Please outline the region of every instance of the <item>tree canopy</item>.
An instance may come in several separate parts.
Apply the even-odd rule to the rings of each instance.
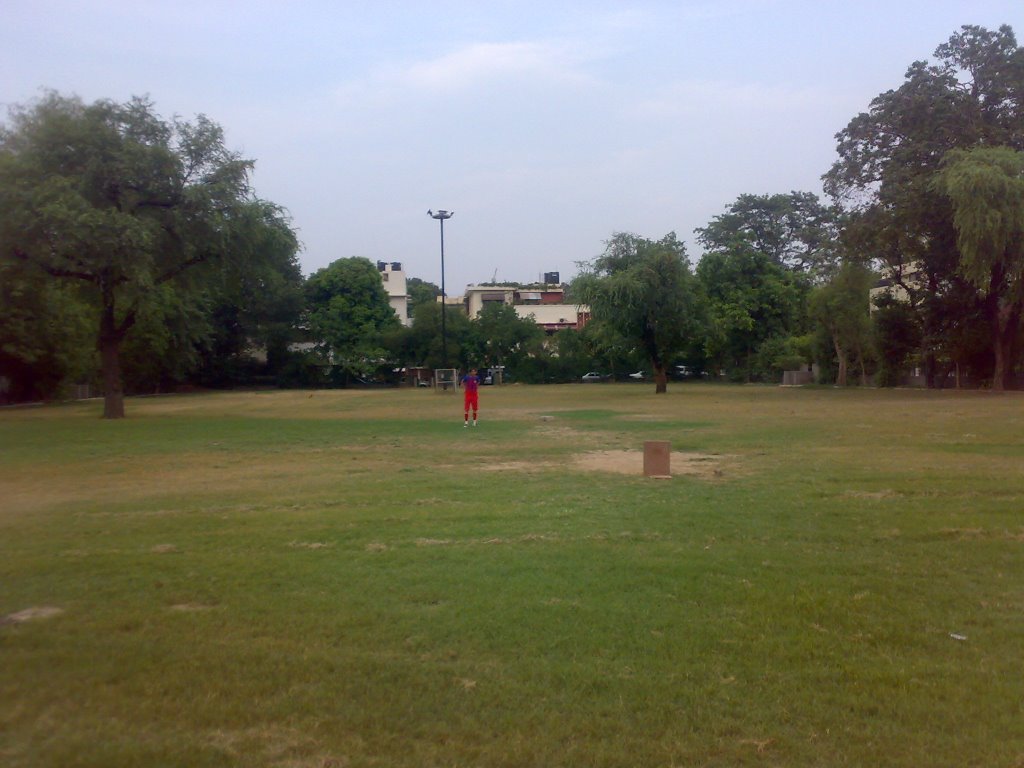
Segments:
[[[902,86],[879,95],[837,135],[838,158],[824,178],[826,191],[851,214],[844,235],[850,251],[882,263],[904,289],[920,319],[923,360],[929,383],[934,383],[941,366],[942,339],[950,310],[969,316],[982,298],[964,270],[955,220],[954,201],[935,179],[950,151],[1002,146],[1017,151],[1024,150],[1024,55],[1009,25],[993,31],[977,26],[965,26],[936,49],[934,62],[918,61],[909,66]],[[1004,366],[1007,376],[1018,361],[1012,358]]]
[[[638,347],[650,362],[656,383],[656,391],[663,394],[667,389],[667,367],[673,356],[684,350],[702,328],[705,320],[704,307],[696,282],[689,268],[684,245],[673,232],[655,242],[629,233],[616,233],[607,244],[604,253],[584,267],[572,286],[573,294],[580,302],[590,306],[594,322],[605,325]]]
[[[198,267],[232,260],[241,264],[257,257],[267,209],[248,187],[252,162],[225,148],[223,130],[202,114],[192,122],[160,119],[149,100],[136,97],[124,103],[103,100],[88,104],[52,92],[33,105],[14,108],[0,135],[0,258],[33,265],[52,278],[82,284],[98,315],[97,343],[103,372],[106,418],[124,417],[121,347],[128,334],[156,300],[166,307],[167,289],[185,305],[196,291]]]
[[[697,239],[706,251],[715,252],[731,251],[743,246],[766,257],[779,266],[804,274],[814,282],[823,281],[835,272],[838,262],[838,240],[839,218],[837,209],[823,204],[814,193],[793,191],[787,194],[762,195],[742,194],[727,208],[726,212],[717,216],[705,227],[696,229]]]
[[[935,185],[952,203],[957,246],[960,252],[960,272],[982,295],[990,321],[994,356],[993,389],[1004,389],[1011,368],[1024,308],[1024,153],[1007,147],[980,147],[970,150],[953,150],[947,154],[935,179]]]
[[[306,282],[307,316],[308,328],[317,346],[317,350],[322,362],[335,367],[341,375],[364,375],[373,370],[386,355],[383,340],[384,332],[399,328],[400,322],[390,304],[378,270],[369,259],[358,257],[339,259],[311,275]]]

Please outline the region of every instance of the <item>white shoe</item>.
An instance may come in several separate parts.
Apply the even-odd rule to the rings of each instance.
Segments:
[[[468,422],[464,422],[464,428],[468,427]]]
[[[473,427],[475,427],[477,426],[477,422],[475,419],[472,423]]]

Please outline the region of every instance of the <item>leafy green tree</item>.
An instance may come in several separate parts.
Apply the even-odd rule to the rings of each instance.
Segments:
[[[614,377],[646,367],[650,365],[650,359],[636,339],[625,335],[621,327],[601,322],[590,322],[583,328],[582,337],[590,354],[590,362],[576,372],[576,379],[583,372],[594,370],[605,372]],[[674,359],[680,353],[677,349],[669,358]]]
[[[965,26],[935,50],[935,62],[917,61],[909,67],[902,86],[879,95],[837,135],[839,157],[825,177],[825,190],[847,210],[846,244],[850,251],[883,263],[907,292],[911,307],[918,313],[923,347],[921,355],[929,385],[937,383],[945,315],[954,306],[943,297],[951,293],[962,298],[967,282],[961,270],[953,205],[949,197],[932,181],[949,150],[986,146],[1004,146],[1024,150],[1024,55],[1009,25],[992,31],[976,26]],[[973,302],[960,302],[963,311],[971,312]]]
[[[573,294],[581,302],[590,306],[594,323],[604,326],[619,334],[643,351],[652,368],[658,393],[667,392],[667,365],[694,337],[702,332],[705,320],[704,306],[698,286],[689,268],[684,245],[672,232],[656,242],[627,233],[616,233],[608,243],[604,253],[582,269],[572,286]]]
[[[341,258],[309,276],[305,286],[308,328],[322,362],[333,367],[344,377],[367,374],[376,369],[380,360],[387,356],[383,341],[383,333],[399,326],[400,322],[392,309],[376,266],[365,257]]]
[[[60,284],[47,278],[42,272],[22,263],[0,261],[0,378],[4,379],[4,391],[0,391],[0,400],[22,401],[51,398],[59,395],[62,387],[69,382],[90,382],[95,365],[95,352],[91,340],[95,323],[95,314],[91,306],[79,296],[75,286]]]
[[[501,365],[509,365],[514,370],[518,362],[527,355],[532,353],[545,336],[543,329],[531,319],[520,317],[512,306],[501,303],[488,303],[471,322],[479,355],[478,365],[496,366]]]
[[[961,258],[959,271],[982,294],[991,329],[994,354],[993,389],[1003,391],[1013,370],[1013,356],[1020,330],[1024,303],[1024,153],[1007,147],[981,147],[970,150],[952,150],[947,154],[934,183],[952,201],[954,226]]]
[[[259,220],[251,208],[260,206],[247,185],[253,163],[226,149],[221,128],[202,115],[192,123],[175,119],[168,123],[158,117],[148,99],[135,98],[123,104],[105,100],[86,105],[78,99],[51,93],[33,106],[14,109],[0,135],[0,258],[33,264],[51,277],[81,283],[89,292],[98,309],[98,344],[103,374],[105,419],[124,416],[121,347],[157,290],[167,286],[185,300],[198,287],[197,266],[229,259],[248,260],[252,226]]]
[[[441,294],[440,288],[434,284],[417,277],[411,277],[407,279],[407,291],[409,298],[409,314],[412,315],[416,307],[424,303],[435,303]]]
[[[809,298],[809,313],[824,332],[832,346],[837,367],[835,382],[837,386],[846,386],[849,366],[852,364],[859,368],[861,384],[865,384],[867,380],[867,367],[871,352],[871,332],[869,306],[869,293],[874,277],[870,271],[855,263],[850,262],[843,265],[833,280],[814,289]]]
[[[770,337],[759,346],[753,359],[752,378],[760,381],[781,382],[785,371],[799,370],[813,358],[809,337],[804,336]]]
[[[564,382],[573,381],[592,367],[593,353],[588,341],[585,327],[582,331],[570,328],[560,330],[553,336],[553,346],[551,350],[550,371],[550,380]]]
[[[872,328],[878,366],[877,385],[885,387],[897,386],[909,361],[921,345],[921,332],[918,315],[908,303],[894,298],[887,294],[875,300],[876,309],[872,315]]]
[[[412,365],[438,369],[446,364],[443,358],[441,303],[420,303],[413,312],[412,326],[391,337],[397,342],[391,347],[402,361]],[[472,358],[480,354],[474,342],[473,332],[468,318],[465,313],[449,307],[445,320],[445,330],[448,358],[446,362],[448,366],[454,364],[463,368],[476,362]]]
[[[750,381],[756,378],[755,362],[762,345],[773,339],[783,339],[803,332],[805,324],[805,303],[809,286],[804,276],[787,269],[773,258],[741,241],[735,241],[726,249],[705,253],[696,269],[696,275],[708,300],[711,328],[706,340],[707,354],[717,369],[724,369],[732,379]]]
[[[228,261],[209,271],[205,285],[211,328],[199,350],[200,359],[197,374],[201,383],[212,386],[225,386],[248,381],[260,369],[266,375],[278,376],[289,357],[288,346],[293,340],[304,307],[303,278],[297,256],[299,245],[287,214],[277,206],[266,202],[253,206],[252,213],[259,217],[258,225],[251,228],[249,250],[255,256],[244,264]],[[267,364],[258,363],[254,356],[257,351],[265,351]]]
[[[696,230],[698,241],[706,251],[723,252],[738,250],[745,246],[754,252],[762,254],[778,265],[805,275],[813,282],[824,281],[837,270],[839,258],[839,209],[833,206],[825,206],[814,193],[792,191],[787,194],[763,195],[743,194],[707,226]]]
[[[132,331],[121,344],[120,353],[125,391],[131,393],[172,391],[177,385],[187,382],[200,360],[200,351],[213,334],[213,318],[203,294],[190,295],[185,301],[170,285],[160,285],[152,289],[145,303],[141,305]]]

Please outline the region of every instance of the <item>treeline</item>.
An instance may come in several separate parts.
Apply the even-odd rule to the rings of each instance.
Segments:
[[[604,253],[585,266],[569,293],[593,307],[593,321],[580,331],[561,331],[552,338],[508,307],[491,307],[472,320],[449,308],[443,337],[437,287],[412,278],[413,325],[404,329],[390,309],[376,267],[366,258],[341,259],[304,279],[298,264],[299,243],[285,211],[255,195],[249,184],[252,162],[225,148],[221,128],[206,118],[162,120],[147,99],[89,104],[54,93],[13,111],[0,130],[0,399],[15,401],[60,397],[72,384],[88,383],[105,395],[105,416],[123,416],[123,394],[162,391],[185,385],[220,387],[248,385],[319,386],[383,380],[410,366],[501,366],[519,381],[567,381],[592,368],[612,373],[643,369],[663,378],[676,365],[735,381],[780,381],[782,371],[816,364],[820,382],[898,384],[916,367],[930,387],[966,381],[998,389],[1014,386],[1021,371],[1024,304],[1024,52],[1007,25],[995,31],[965,26],[937,49],[932,60],[912,63],[899,87],[879,95],[837,135],[837,160],[824,176],[828,203],[807,192],[740,196],[695,235],[703,253],[694,266],[674,233],[654,241],[628,233],[613,233]],[[868,291],[882,279],[890,286],[871,303]]]

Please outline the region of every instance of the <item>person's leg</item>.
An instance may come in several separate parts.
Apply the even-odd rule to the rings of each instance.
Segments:
[[[474,393],[472,399],[473,425],[476,426],[478,415],[478,410],[479,400],[478,393]]]
[[[468,426],[469,415],[471,400],[470,393],[467,392],[464,397],[464,427]]]

